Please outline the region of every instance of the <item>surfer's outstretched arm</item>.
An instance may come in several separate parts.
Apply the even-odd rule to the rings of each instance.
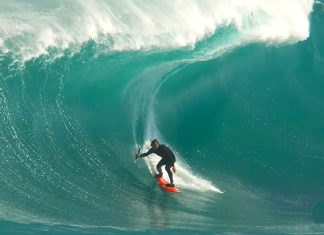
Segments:
[[[148,152],[141,154],[137,154],[136,159],[139,158],[143,158],[151,154],[152,152],[153,154],[153,148],[151,148]]]

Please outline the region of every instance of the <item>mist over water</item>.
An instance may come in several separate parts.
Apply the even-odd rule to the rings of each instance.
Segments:
[[[204,231],[267,234],[321,234],[323,227],[314,223],[312,215],[314,207],[323,200],[324,134],[324,92],[324,58],[323,3],[319,1],[193,1],[123,1],[1,1],[0,18],[0,214],[2,231],[15,233],[21,225],[28,231],[62,231],[98,234],[109,231],[119,232],[150,231],[171,232]],[[175,182],[182,192],[177,195],[162,191],[156,184],[152,176],[160,157],[152,156],[136,162],[133,158],[139,147],[145,152],[154,137],[173,149],[177,156]]]

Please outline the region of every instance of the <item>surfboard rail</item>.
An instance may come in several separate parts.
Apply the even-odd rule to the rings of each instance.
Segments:
[[[158,177],[157,182],[160,186],[162,188],[167,191],[175,193],[179,193],[181,192],[180,189],[179,189],[176,187],[168,187],[165,185],[170,183],[165,179],[163,178],[159,178]]]

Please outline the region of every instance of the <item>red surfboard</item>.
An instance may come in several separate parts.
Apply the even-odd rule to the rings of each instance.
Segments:
[[[157,182],[160,186],[162,188],[170,192],[179,193],[180,191],[181,190],[175,187],[168,187],[165,185],[170,183],[169,182],[163,178],[159,178],[158,177]]]

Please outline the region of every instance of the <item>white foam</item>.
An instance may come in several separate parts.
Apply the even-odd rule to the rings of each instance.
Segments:
[[[238,32],[238,40],[242,43],[246,43],[259,41],[269,43],[276,43],[303,40],[309,36],[309,15],[312,9],[313,0],[225,0],[186,0],[168,1],[148,0],[90,1],[76,0],[67,2],[57,1],[36,2],[32,4],[27,1],[6,1],[2,0],[0,12],[0,46],[2,50],[8,50],[19,55],[25,59],[29,59],[46,53],[49,47],[55,47],[63,50],[72,45],[78,45],[91,40],[107,44],[108,50],[148,50],[155,48],[169,49],[187,47],[194,47],[197,42],[215,33],[218,29],[232,24]]]
[[[224,193],[216,187],[209,181],[195,174],[191,171],[189,166],[184,163],[180,155],[176,153],[176,159],[177,157],[176,166],[176,172],[177,173],[173,174],[175,184],[180,188],[184,188],[189,190],[202,191],[212,191],[220,193]],[[144,158],[146,164],[152,175],[157,174],[156,165],[162,158],[154,154],[151,155]],[[150,147],[150,141],[146,141],[143,147],[142,152],[148,151]],[[162,171],[165,178],[168,180],[168,175],[163,166]]]

